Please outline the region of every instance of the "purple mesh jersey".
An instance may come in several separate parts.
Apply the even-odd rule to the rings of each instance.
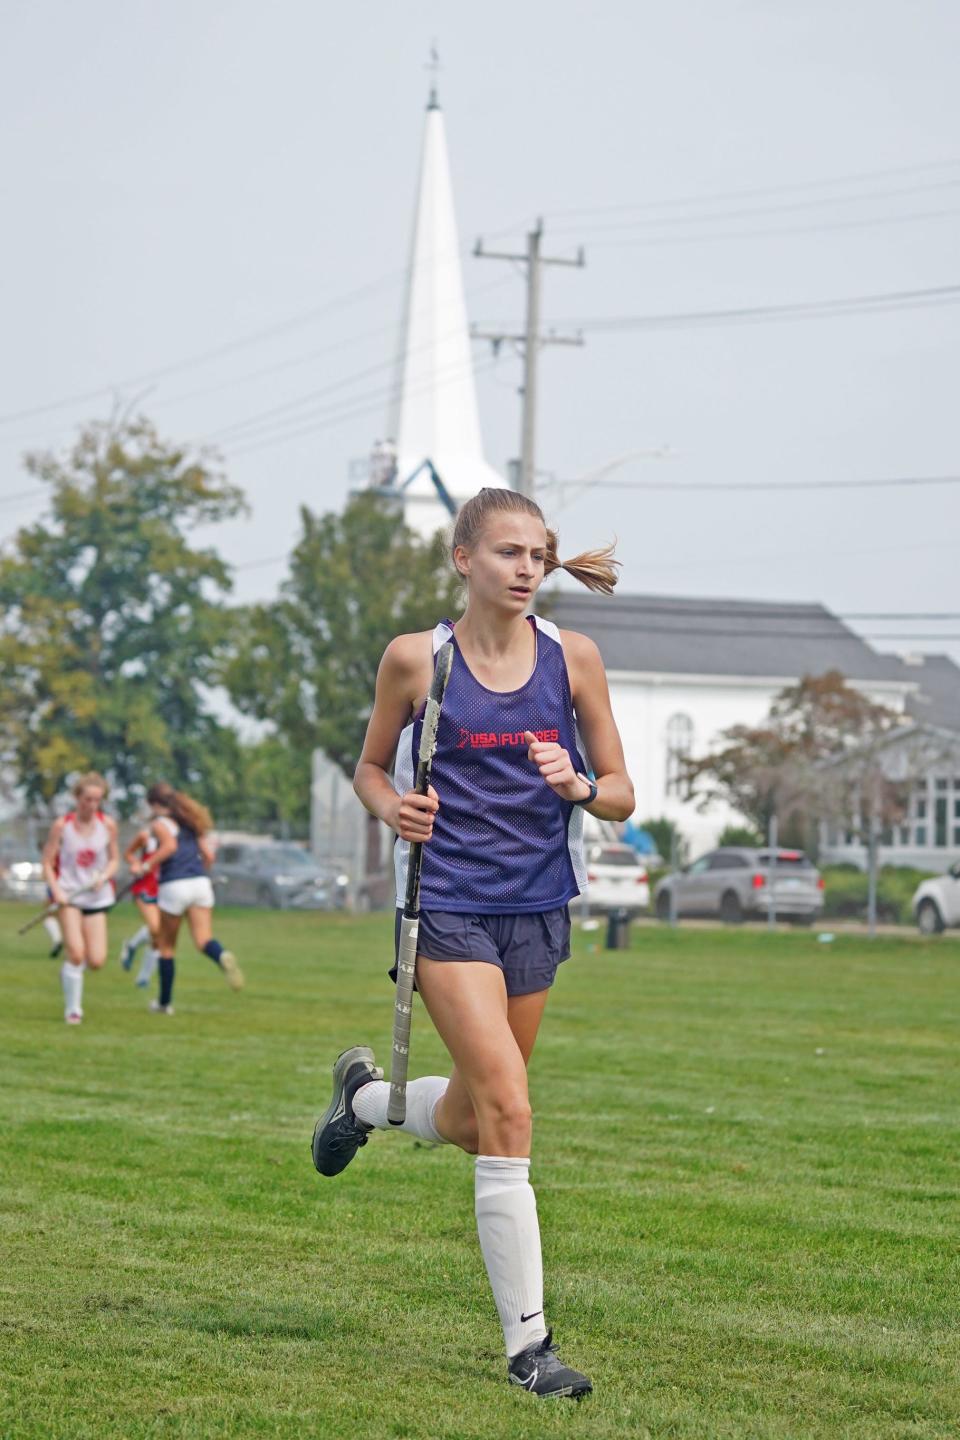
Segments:
[[[457,645],[451,621],[440,622],[433,634],[434,653],[451,637],[454,643],[454,660],[442,708],[431,780],[441,802],[430,841],[424,847],[420,897],[423,910],[495,914],[544,911],[560,907],[586,887],[582,850],[582,808],[557,797],[528,758],[525,730],[565,747],[577,771],[586,768],[578,749],[571,692],[559,632],[554,624],[531,615],[536,637],[536,660],[530,679],[516,691],[504,693],[488,690],[473,677]],[[401,795],[412,789],[422,722],[422,711],[399,736],[394,785]],[[408,843],[398,839],[395,849],[398,906],[403,905]]]

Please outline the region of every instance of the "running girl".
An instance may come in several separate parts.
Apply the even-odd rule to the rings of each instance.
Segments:
[[[544,1316],[541,1250],[535,1197],[529,1181],[531,1122],[526,1070],[558,965],[570,955],[568,903],[586,883],[581,850],[582,809],[607,820],[626,820],[635,806],[599,652],[591,640],[526,613],[545,575],[560,567],[554,535],[535,502],[507,489],[484,489],[460,510],[453,537],[453,563],[467,586],[467,607],[458,621],[392,640],[380,664],[375,701],[354,783],[363,805],[397,831],[398,905],[402,905],[408,843],[425,841],[416,985],[454,1064],[450,1077],[423,1077],[408,1084],[405,1130],[432,1141],[456,1144],[475,1159],[475,1210],[481,1248],[504,1333],[509,1380],[541,1396],[581,1396],[592,1389],[589,1378],[559,1361]],[[346,1050],[334,1064],[333,1098],[314,1132],[313,1163],[325,1176],[342,1172],[374,1128],[387,1129],[388,1088],[367,1046]],[[441,717],[430,792],[422,798],[411,788],[424,704],[438,648],[451,637],[456,650]],[[579,556],[562,567],[591,589],[611,592],[617,578],[611,548]],[[580,731],[594,778],[577,748]],[[387,773],[396,750],[395,780]]]
[[[163,782],[153,785],[146,795],[155,817],[150,828],[158,846],[141,866],[141,874],[159,873],[158,899],[159,923],[158,943],[159,995],[149,1006],[154,1013],[174,1014],[172,1000],[175,972],[175,949],[181,921],[185,914],[196,948],[219,966],[233,991],[242,988],[244,979],[234,955],[212,936],[213,887],[207,872],[215,853],[208,837],[213,824],[209,811],[191,797]]]
[[[44,874],[53,900],[59,905],[58,917],[67,953],[61,971],[66,1023],[76,1025],[83,1020],[83,989],[85,969],[97,970],[104,965],[107,954],[107,913],[115,901],[112,879],[118,867],[119,859],[116,822],[101,810],[109,786],[102,776],[92,771],[79,779],[73,787],[75,806],[71,812],[53,822],[43,853]]]
[[[130,892],[143,921],[139,930],[121,945],[120,964],[125,971],[130,971],[140,945],[145,944],[147,948],[135,982],[138,987],[146,988],[156,969],[158,956],[156,946],[160,923],[157,909],[158,879],[156,870],[145,870],[145,861],[157,848],[159,843],[148,825],[136,834],[124,852],[124,860],[132,874],[137,877]]]

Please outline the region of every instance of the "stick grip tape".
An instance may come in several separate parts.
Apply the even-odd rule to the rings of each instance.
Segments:
[[[387,1116],[390,1125],[402,1125],[406,1116],[406,1094],[415,971],[419,925],[419,920],[404,917],[401,924],[394,1016],[390,1089]]]

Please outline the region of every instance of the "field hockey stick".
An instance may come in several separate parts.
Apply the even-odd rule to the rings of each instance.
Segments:
[[[420,882],[423,842],[409,842],[405,898],[399,943],[393,1032],[390,1089],[387,1116],[390,1125],[402,1125],[406,1115],[406,1092],[419,922]],[[443,698],[453,661],[453,645],[448,640],[439,650],[423,720],[414,790],[421,795],[427,795]]]
[[[60,906],[58,902],[53,901],[42,911],[33,917],[16,931],[18,936],[24,935],[48,918],[55,916]],[[73,891],[67,899],[66,904],[70,904],[73,897],[88,890],[96,890],[102,882],[94,883],[92,882]],[[127,895],[136,881],[132,880],[118,892],[117,892],[110,908]]]
[[[46,919],[55,915],[60,906],[55,902],[51,902],[45,909],[33,917],[23,925],[16,932],[18,936],[23,936]]]

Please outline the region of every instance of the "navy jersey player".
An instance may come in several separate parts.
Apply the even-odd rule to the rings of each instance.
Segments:
[[[531,1122],[526,1070],[558,965],[569,955],[569,903],[585,882],[581,845],[583,809],[608,820],[625,820],[635,807],[599,651],[586,636],[560,630],[528,612],[544,576],[560,567],[555,538],[536,503],[508,489],[484,489],[460,509],[453,537],[453,562],[466,583],[467,605],[458,621],[442,620],[433,631],[400,636],[387,647],[378,674],[375,702],[354,784],[361,801],[397,832],[398,907],[403,901],[406,850],[411,841],[424,842],[416,983],[454,1065],[449,1077],[426,1076],[408,1083],[406,1131],[475,1154],[475,1209],[481,1248],[504,1333],[510,1380],[540,1395],[582,1395],[592,1388],[587,1378],[558,1359],[544,1315],[541,1249],[535,1197],[529,1181]],[[333,1100],[314,1130],[313,1161],[321,1174],[336,1175],[348,1164],[373,1129],[387,1129],[388,1088],[369,1048],[354,1046],[335,1061]],[[430,789],[425,797],[411,789],[423,710],[438,648],[452,637],[454,658],[440,721]],[[610,548],[579,556],[562,567],[592,589],[611,592],[617,575]]]
[[[146,797],[153,816],[150,831],[157,844],[138,868],[141,877],[158,874],[157,908],[160,916],[156,944],[158,953],[159,995],[149,1004],[152,1012],[168,1015],[174,1014],[172,1001],[175,972],[175,950],[182,917],[186,916],[195,947],[218,966],[232,990],[242,989],[245,980],[233,953],[225,948],[212,934],[212,914],[215,902],[213,886],[207,873],[214,860],[214,848],[208,836],[213,824],[209,811],[196,800],[162,781],[150,787]]]

